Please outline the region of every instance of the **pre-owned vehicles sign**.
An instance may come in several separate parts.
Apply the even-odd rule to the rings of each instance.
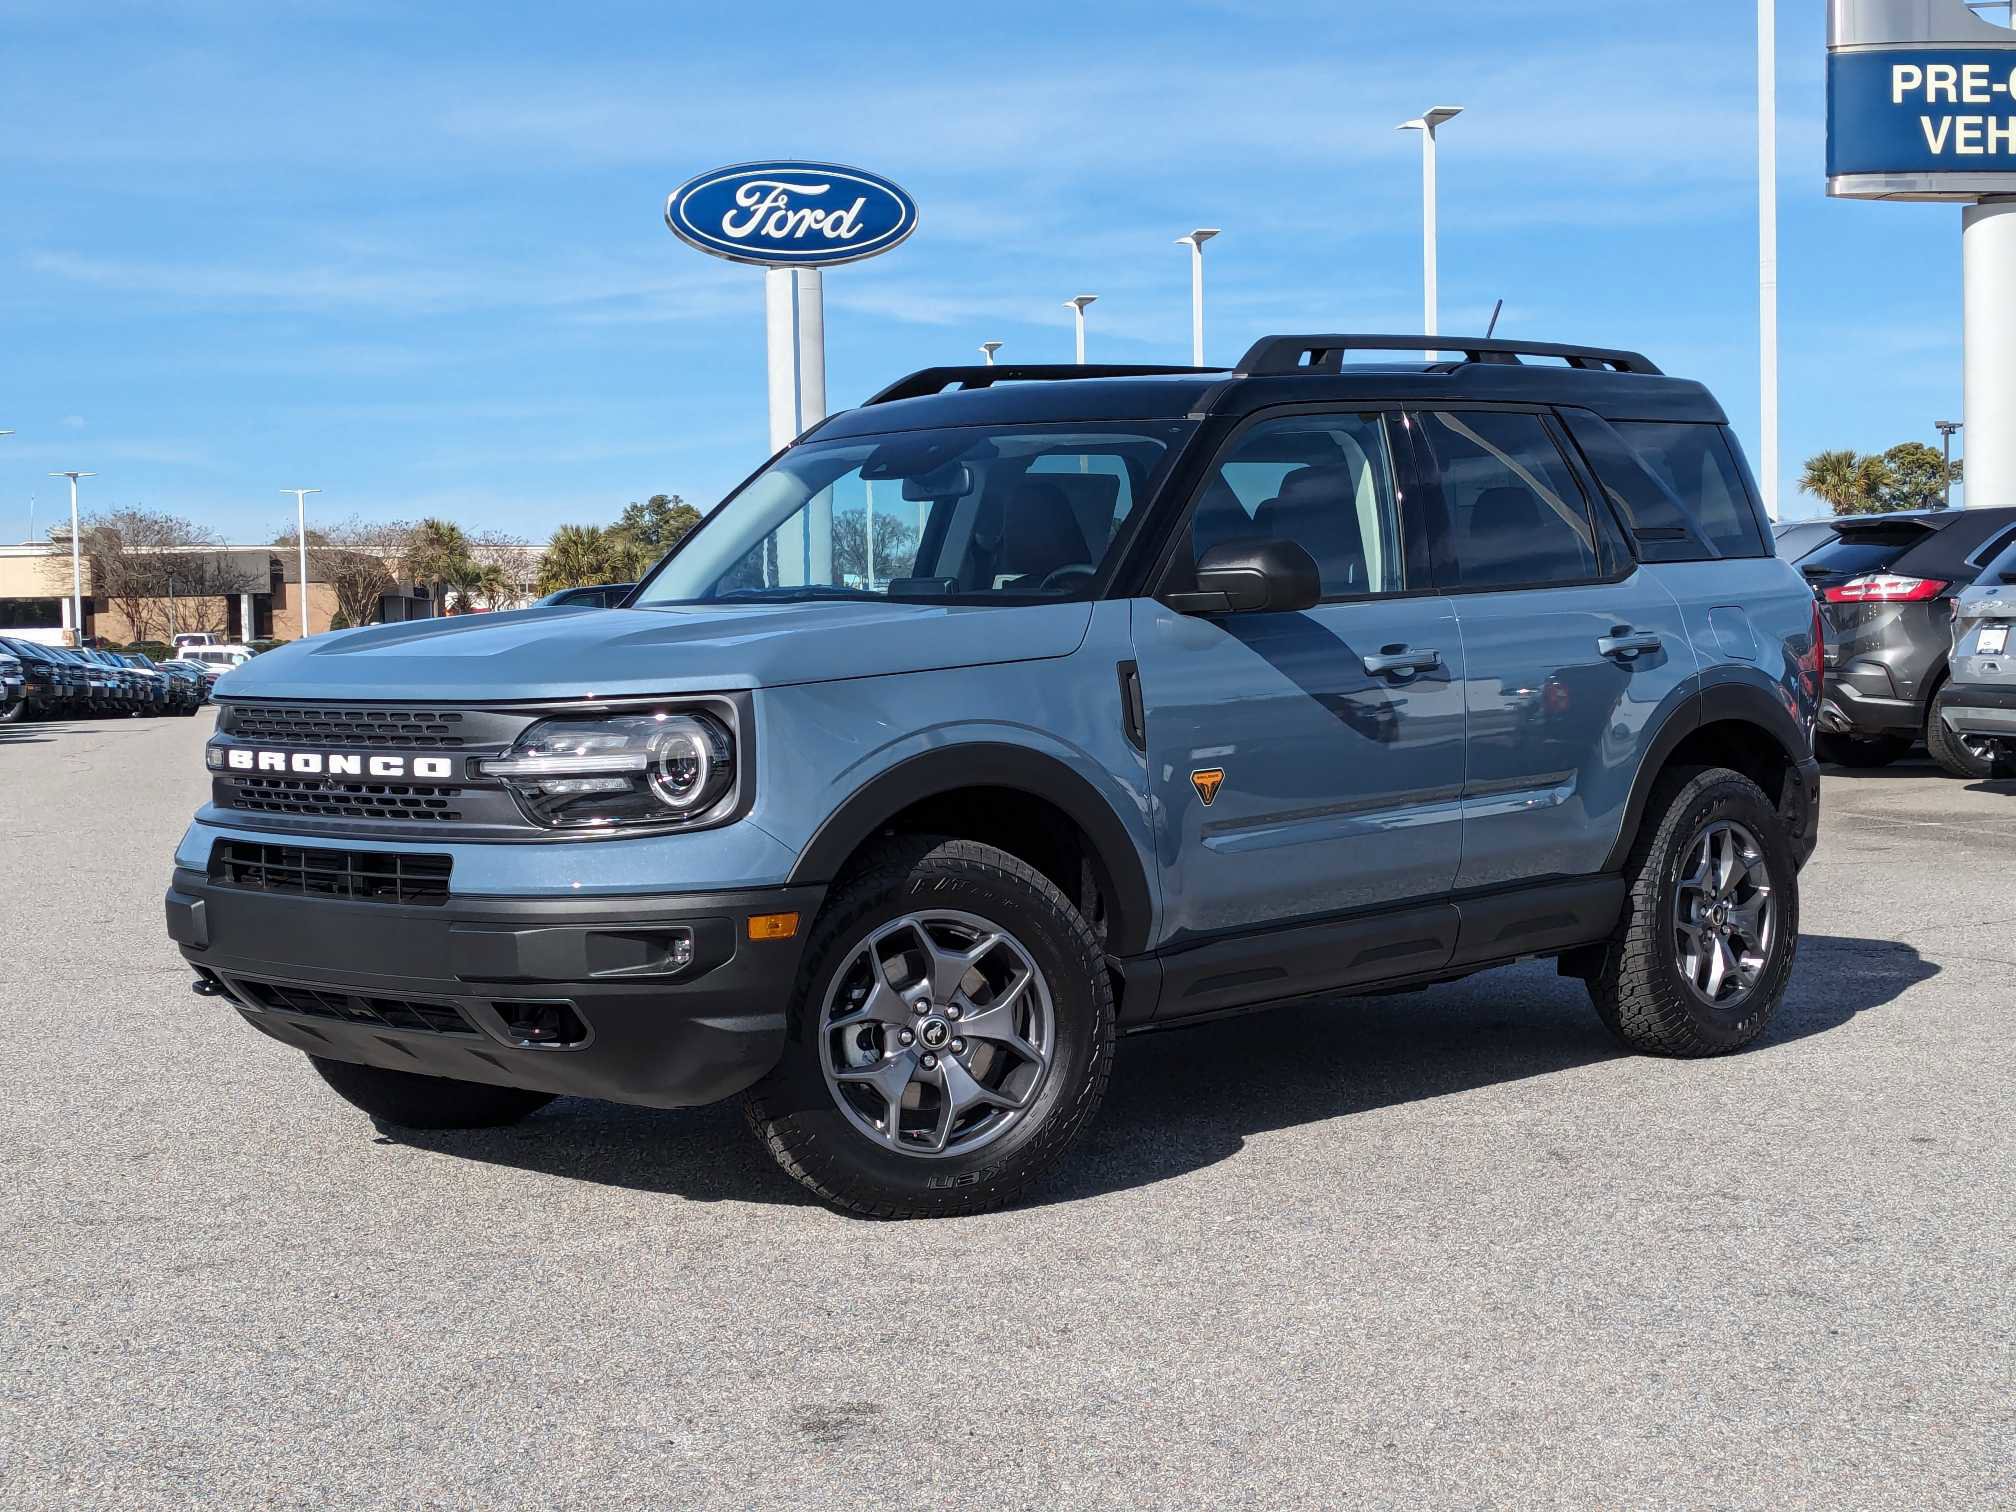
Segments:
[[[1829,194],[1846,197],[1965,201],[2016,192],[2016,31],[1984,21],[1959,0],[1830,0],[1829,36],[1827,169]]]

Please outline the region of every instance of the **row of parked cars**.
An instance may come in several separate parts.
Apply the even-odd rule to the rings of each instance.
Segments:
[[[2016,507],[1984,507],[1790,521],[1777,526],[1778,554],[1798,567],[1816,593],[1826,626],[1826,688],[1815,752],[1824,761],[1857,769],[1884,766],[1909,753],[1921,740],[1937,764],[1954,775],[1977,779],[2016,776],[2016,646],[2009,645],[2016,622]]]
[[[0,636],[0,725],[34,717],[78,718],[123,716],[192,715],[208,700],[210,686],[228,665],[207,661],[195,652],[214,648],[187,648],[172,659],[158,662],[143,654],[106,649],[54,647],[16,637]]]

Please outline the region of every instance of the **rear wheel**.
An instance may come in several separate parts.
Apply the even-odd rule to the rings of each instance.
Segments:
[[[1622,1043],[1639,1052],[1678,1057],[1706,1057],[1738,1050],[1761,1035],[1782,998],[1796,953],[1798,922],[1798,871],[1782,819],[1761,788],[1741,774],[1721,768],[1685,768],[1661,777],[1626,868],[1626,907],[1590,991],[1600,1017]]]
[[[338,1094],[378,1122],[414,1129],[442,1130],[496,1127],[516,1122],[553,1100],[553,1094],[426,1076],[310,1056],[312,1066]]]
[[[2016,776],[2016,758],[2012,758],[2009,742],[1953,731],[1941,717],[1952,688],[1948,685],[1940,689],[1933,699],[1926,727],[1927,746],[1937,764],[1952,775],[1977,780]]]
[[[1849,768],[1871,769],[1886,766],[1907,755],[1915,742],[1910,735],[1885,735],[1869,736],[1823,733],[1816,734],[1814,742],[1815,754],[1822,762]]]
[[[893,842],[836,891],[813,934],[792,1006],[792,1039],[779,1066],[746,1100],[750,1123],[784,1170],[832,1207],[865,1217],[908,1218],[979,1212],[1014,1201],[1057,1163],[1097,1109],[1109,1073],[1115,1032],[1111,989],[1098,941],[1075,906],[1041,874],[1006,852],[965,840],[919,837]]]

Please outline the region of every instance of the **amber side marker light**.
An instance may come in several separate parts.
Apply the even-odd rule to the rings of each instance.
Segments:
[[[791,939],[798,932],[799,914],[795,912],[749,915],[747,927],[748,938],[754,941]]]

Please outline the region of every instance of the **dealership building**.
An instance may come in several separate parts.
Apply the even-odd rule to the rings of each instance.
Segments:
[[[289,546],[227,544],[164,548],[153,555],[172,563],[157,574],[163,591],[139,595],[109,592],[109,575],[85,551],[77,563],[83,639],[120,645],[165,639],[180,631],[211,631],[233,642],[296,638],[301,632],[301,596],[297,553]],[[66,539],[0,546],[0,634],[53,645],[77,645],[77,626],[73,624],[73,562]],[[432,616],[437,610],[428,584],[401,582],[377,597],[371,621],[392,622]],[[316,553],[311,551],[307,603],[309,634],[335,629],[340,605],[335,585],[315,579]],[[520,602],[529,599],[542,547],[502,548]],[[478,599],[471,607],[481,610],[510,607]]]

